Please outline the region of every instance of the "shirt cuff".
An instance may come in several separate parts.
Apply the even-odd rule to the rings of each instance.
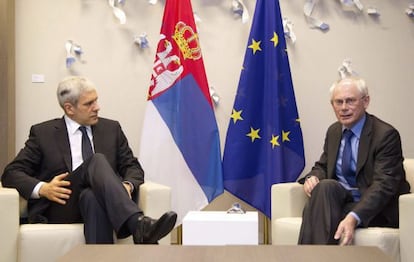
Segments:
[[[358,227],[361,223],[361,219],[359,217],[355,212],[352,211],[348,213],[353,216],[357,221],[357,225]]]
[[[39,199],[40,197],[40,196],[39,192],[42,185],[46,183],[44,182],[42,182],[42,181],[38,183],[33,190],[31,196],[32,199]]]

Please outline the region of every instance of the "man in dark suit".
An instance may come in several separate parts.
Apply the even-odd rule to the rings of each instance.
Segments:
[[[303,219],[298,244],[336,244],[347,245],[352,244],[355,228],[360,227],[377,226],[398,227],[398,196],[409,192],[410,187],[405,177],[400,136],[396,129],[374,116],[366,112],[370,99],[364,79],[350,77],[340,80],[333,84],[330,90],[331,94],[331,104],[338,120],[328,128],[322,155],[309,173],[299,178],[299,182],[304,184],[304,191],[310,198],[303,211]]]
[[[48,121],[32,126],[25,146],[11,163],[7,165],[1,178],[3,186],[16,188],[21,196],[28,200],[28,223],[70,223],[83,222],[86,243],[96,244],[113,243],[113,231],[120,239],[132,235],[135,244],[155,244],[173,229],[177,216],[175,212],[167,212],[157,220],[145,216],[137,205],[139,187],[144,181],[144,173],[137,159],[133,155],[119,122],[98,117],[99,106],[97,92],[93,83],[84,77],[71,76],[60,82],[57,91],[58,101],[64,112],[64,117]]]

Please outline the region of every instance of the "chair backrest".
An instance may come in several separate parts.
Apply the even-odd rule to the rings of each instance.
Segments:
[[[406,178],[409,183],[411,187],[411,191],[414,191],[414,158],[408,158],[404,160],[404,167],[406,174]]]

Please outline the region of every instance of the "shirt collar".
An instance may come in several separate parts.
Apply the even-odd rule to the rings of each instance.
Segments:
[[[79,128],[81,125],[67,116],[68,115],[64,115],[64,118],[68,132],[68,134],[72,135],[79,130]],[[85,126],[88,131],[91,132],[91,127],[89,126]]]
[[[363,127],[365,123],[366,119],[366,114],[364,114],[364,116],[351,128],[350,128],[354,135],[359,139],[361,135]],[[342,131],[343,131],[347,128],[343,127],[342,126]]]

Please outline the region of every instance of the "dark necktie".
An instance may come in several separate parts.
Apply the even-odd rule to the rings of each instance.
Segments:
[[[83,161],[85,161],[94,154],[93,153],[93,152],[90,140],[87,134],[87,131],[85,126],[80,126],[79,129],[82,133],[82,155]]]
[[[344,139],[345,143],[342,155],[342,174],[347,181],[348,183],[351,187],[355,187],[356,185],[356,179],[355,172],[352,170],[351,165],[352,157],[351,140],[353,133],[350,129],[346,129],[343,134]]]

